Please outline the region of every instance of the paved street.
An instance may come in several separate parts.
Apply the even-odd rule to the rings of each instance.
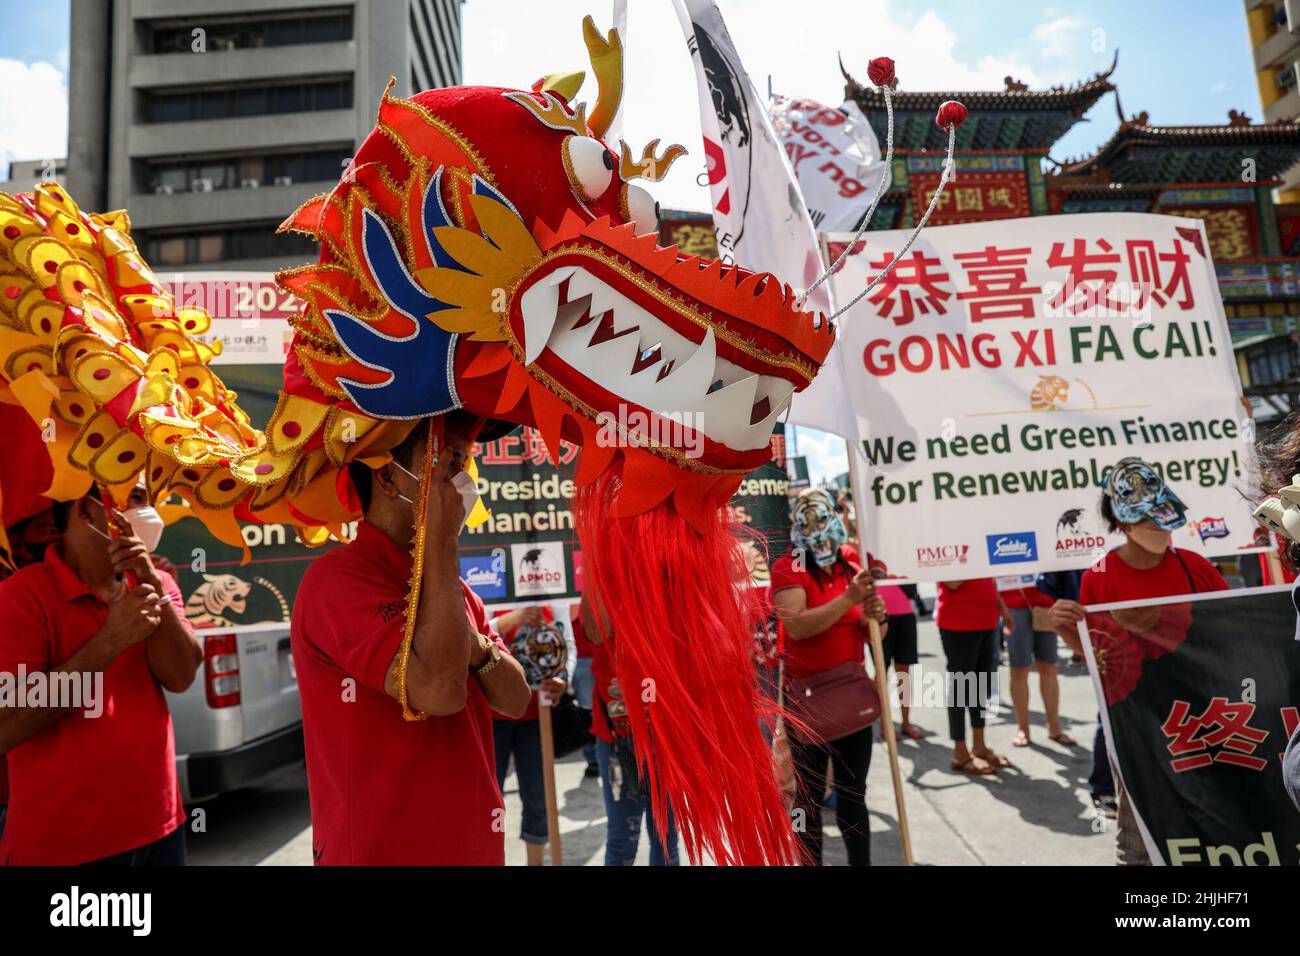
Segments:
[[[1047,741],[1034,677],[1031,684],[1034,746],[1020,751],[1011,747],[1016,727],[1010,711],[1007,668],[1001,670],[1004,707],[988,728],[989,745],[1010,757],[1016,766],[992,778],[967,777],[950,771],[945,709],[931,705],[914,710],[914,722],[931,734],[922,741],[900,741],[900,762],[915,862],[922,865],[1110,865],[1113,860],[1113,830],[1094,832],[1094,818],[1086,782],[1097,706],[1085,668],[1066,665],[1061,673],[1063,728],[1081,743],[1071,750]],[[190,856],[192,864],[309,865],[312,858],[305,772],[300,768],[280,775],[261,787],[205,803],[207,832],[191,835]],[[564,857],[567,865],[603,865],[605,818],[598,779],[584,778],[582,756],[574,755],[557,765]],[[898,866],[902,861],[886,746],[880,740],[874,749],[869,786],[873,863]],[[518,840],[519,800],[513,776],[507,779],[507,863],[522,865],[525,848]],[[921,668],[941,673],[944,661],[933,622],[921,622]],[[827,832],[827,863],[844,864],[844,848],[832,823]],[[648,852],[644,838],[637,863],[645,864]]]

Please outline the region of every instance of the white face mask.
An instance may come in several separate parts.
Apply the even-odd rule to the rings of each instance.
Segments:
[[[461,529],[463,530],[470,514],[479,499],[479,495],[476,488],[474,480],[468,472],[460,471],[450,481],[460,494],[464,508],[464,513],[462,518]]]
[[[466,471],[460,471],[449,481],[457,490],[462,500],[464,510],[462,516],[461,531],[465,526],[469,515],[480,497],[476,489],[474,479]],[[394,459],[391,463],[409,477],[418,482],[421,480],[415,476]],[[406,496],[398,493],[399,498],[414,506],[414,502]]]
[[[132,534],[141,540],[150,554],[156,551],[166,524],[153,506],[140,506],[123,510],[121,513],[131,527]],[[90,529],[107,540],[113,540],[113,536],[102,531],[90,524]]]
[[[130,525],[135,536],[139,538],[149,553],[156,552],[166,524],[153,506],[140,506],[127,509],[122,513]]]

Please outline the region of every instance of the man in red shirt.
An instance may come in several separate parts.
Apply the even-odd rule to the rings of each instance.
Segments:
[[[407,673],[407,702],[428,719],[406,721],[400,702],[399,662],[412,564],[410,554],[429,421],[422,421],[377,471],[358,461],[348,468],[365,512],[354,541],[315,560],[304,576],[292,617],[292,646],[301,694],[313,830],[313,853],[316,864],[407,865],[502,865],[504,861],[504,806],[496,778],[491,710],[516,718],[525,712],[531,695],[521,667],[491,634],[483,603],[459,577],[456,541],[472,501],[472,482],[463,468],[480,422],[449,413],[429,489],[421,590]]]
[[[0,672],[13,695],[0,694],[0,751],[6,752],[10,791],[7,820],[0,844],[0,863],[19,865],[71,865],[95,862],[127,865],[185,863],[184,813],[176,776],[172,725],[163,690],[179,693],[190,686],[204,655],[184,615],[181,595],[170,575],[156,569],[136,532],[109,539],[109,515],[99,497],[93,494],[53,506],[63,543],[49,546],[42,561],[23,568],[0,584]],[[133,513],[151,512],[143,484],[132,495]],[[134,521],[130,512],[111,516],[116,523]],[[128,572],[139,584],[128,590],[123,584]],[[43,686],[49,691],[42,700],[34,693]]]

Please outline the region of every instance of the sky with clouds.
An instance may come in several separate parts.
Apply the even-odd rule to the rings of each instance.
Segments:
[[[1261,116],[1242,4],[1236,0],[1062,0],[1052,3],[1030,0],[718,0],[732,37],[754,82],[779,93],[839,104],[844,89],[835,54],[862,80],[870,57],[889,54],[896,60],[901,87],[913,89],[1001,89],[1008,74],[1034,88],[1076,82],[1108,67],[1117,48],[1121,54],[1115,77],[1128,115],[1144,110],[1159,124],[1222,123],[1231,107]],[[629,0],[626,70],[625,131],[634,146],[655,138],[685,144],[691,151],[654,190],[665,208],[708,209],[707,190],[695,181],[703,169],[694,75],[677,20],[669,0]],[[58,158],[66,153],[69,0],[0,0],[0,169],[11,159]],[[607,26],[609,0],[467,0],[463,7],[464,82],[527,87],[542,74],[585,68],[587,64],[579,23],[589,11]],[[1056,146],[1055,158],[1091,153],[1116,126],[1114,100],[1107,96]],[[815,480],[844,470],[843,442],[801,428],[798,451],[809,455]]]

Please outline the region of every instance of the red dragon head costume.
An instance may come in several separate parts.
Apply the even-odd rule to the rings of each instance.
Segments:
[[[191,338],[208,327],[203,311],[178,305],[137,254],[126,213],[87,214],[54,185],[0,203],[0,430],[48,449],[23,480],[5,478],[5,525],[31,511],[35,498],[75,498],[96,482],[118,491],[144,473],[155,501],[177,494],[219,539],[241,546],[239,521],[295,525],[307,541],[321,541],[360,512],[345,466],[357,460],[378,467],[418,420],[461,408],[480,418],[534,426],[557,455],[562,440],[581,446],[575,513],[589,586],[615,626],[613,655],[661,832],[671,806],[693,861],[707,854],[720,863],[792,862],[794,845],[758,720],[761,706],[751,662],[751,608],[738,580],[745,565],[724,508],[744,474],[769,460],[769,434],[795,391],[808,386],[833,344],[833,325],[822,316],[802,312],[795,292],[775,277],[679,254],[656,243],[656,203],[633,179],[659,180],[682,148],[632,150],[603,140],[622,94],[622,53],[616,32],[602,36],[588,17],[583,29],[600,89],[594,109],[572,103],[581,77],[540,81],[533,91],[464,86],[381,100],[376,124],[336,189],[303,205],[283,225],[320,241],[319,262],[279,274],[280,283],[305,303],[284,370],[283,395],[264,431],[256,430],[208,365],[215,350]]]
[[[633,179],[659,179],[681,150],[613,148],[602,139],[621,94],[621,48],[616,32],[602,38],[588,18],[584,33],[600,86],[591,114],[545,82],[530,91],[480,87],[443,89],[380,102],[378,123],[336,190],[300,208],[284,225],[320,239],[320,263],[281,274],[281,282],[307,303],[285,375],[285,396],[268,428],[268,447],[231,468],[253,490],[250,510],[279,497],[312,458],[312,436],[328,437],[328,418],[360,414],[374,421],[415,419],[461,408],[484,418],[535,426],[556,455],[563,439],[581,447],[575,508],[589,584],[615,625],[614,665],[622,686],[646,704],[631,707],[634,736],[660,821],[673,806],[692,859],[708,853],[721,862],[785,862],[793,857],[789,829],[758,724],[758,698],[749,657],[750,611],[733,581],[742,563],[723,508],[745,473],[769,459],[769,435],[795,390],[808,386],[834,341],[831,323],[797,308],[795,291],[774,277],[678,254],[657,244],[657,204]],[[355,510],[338,494],[307,516],[320,525],[338,522]],[[302,454],[285,456],[283,426],[291,420]]]

